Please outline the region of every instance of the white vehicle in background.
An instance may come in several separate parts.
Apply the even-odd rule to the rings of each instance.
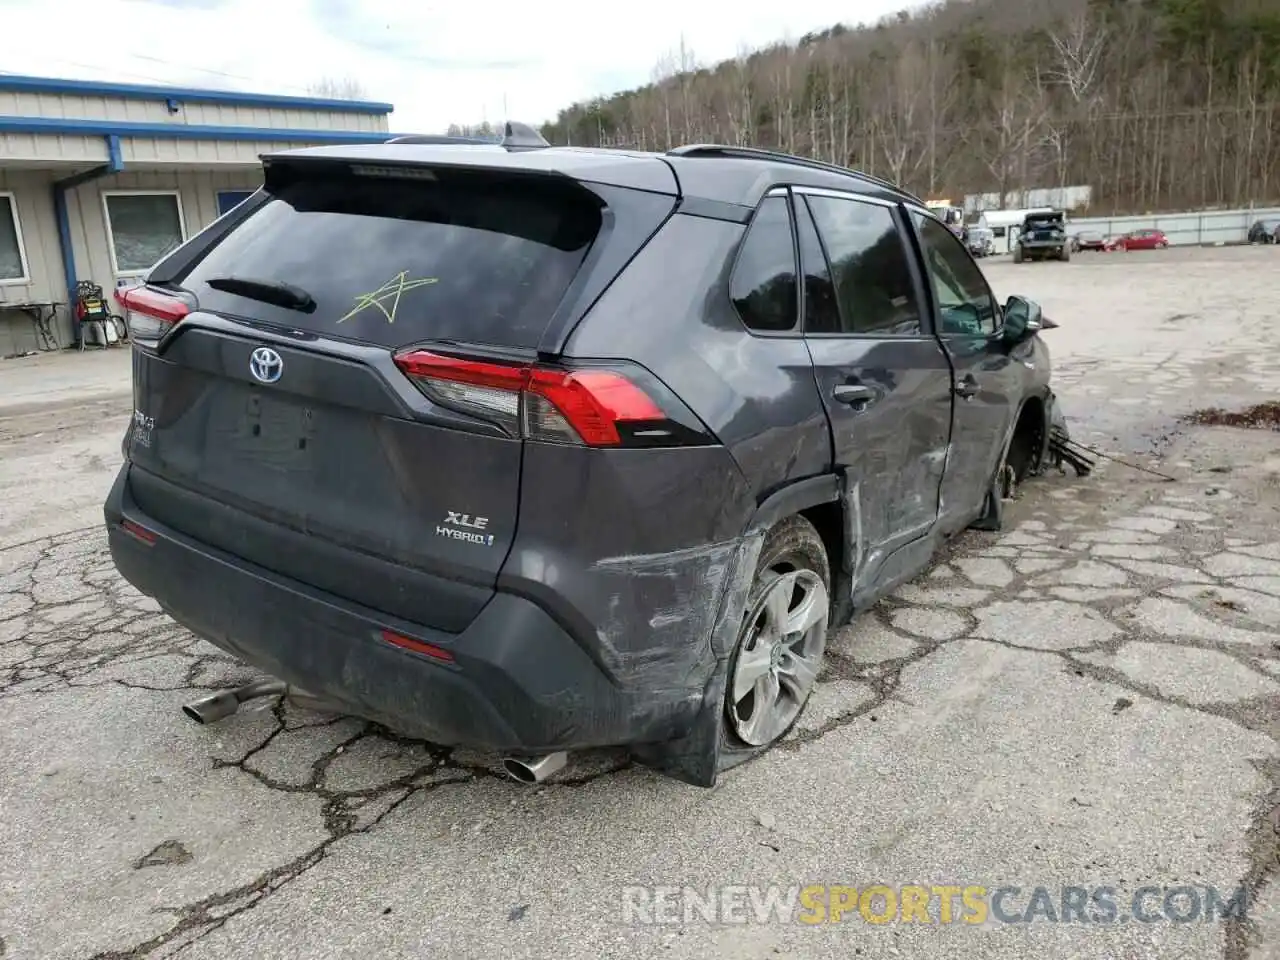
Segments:
[[[962,238],[964,213],[963,208],[955,205],[948,199],[926,201],[926,205],[950,231],[958,237]]]

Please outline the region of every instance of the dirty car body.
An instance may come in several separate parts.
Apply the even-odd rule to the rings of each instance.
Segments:
[[[1048,356],[1022,301],[999,304],[963,244],[916,199],[879,180],[796,158],[734,148],[688,147],[661,155],[559,148],[532,150],[396,143],[293,151],[265,157],[265,188],[159,263],[128,297],[136,409],[104,513],[114,562],[124,577],[196,634],[252,665],[342,709],[423,738],[522,756],[624,744],[643,762],[702,786],[753,752],[725,733],[728,663],[741,655],[744,613],[780,523],[819,535],[833,627],[923,569],[942,540],[970,526],[998,526],[1004,476],[1033,474],[1044,462],[1054,407]]]

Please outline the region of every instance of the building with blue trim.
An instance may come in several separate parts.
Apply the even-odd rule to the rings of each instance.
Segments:
[[[210,224],[261,186],[260,154],[301,146],[387,141],[392,104],[358,101],[0,75],[0,358],[42,347],[33,318],[54,314],[53,330],[64,347],[79,337],[70,313],[77,281],[93,280],[110,296],[118,284],[136,282],[163,255]]]

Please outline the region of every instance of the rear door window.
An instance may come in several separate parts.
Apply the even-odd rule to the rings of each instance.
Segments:
[[[918,336],[921,332],[921,314],[901,232],[891,208],[856,199],[811,195],[804,198],[811,212],[831,267],[841,324],[837,332],[847,335],[885,336]]]
[[[337,337],[395,347],[426,340],[448,340],[523,348],[534,347],[580,268],[601,224],[599,204],[581,188],[544,178],[507,178],[473,172],[442,171],[422,179],[354,176],[345,172],[300,173],[267,185],[271,199],[217,244],[177,283],[196,295],[201,308]],[[308,294],[314,304],[298,310],[216,287],[227,277],[285,286]]]

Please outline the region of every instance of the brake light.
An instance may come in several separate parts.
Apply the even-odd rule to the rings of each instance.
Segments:
[[[634,431],[625,428],[652,425],[653,440],[671,442],[687,430],[671,423],[668,413],[641,387],[621,373],[610,370],[560,370],[537,365],[496,363],[449,357],[424,351],[413,351],[396,357],[396,364],[431,398],[498,423],[514,435],[530,439],[605,447],[626,445]]]
[[[597,370],[566,372],[535,368],[530,371],[526,406],[530,413],[528,424],[536,424],[542,432],[558,433],[556,413],[573,428],[585,443],[592,446],[615,446],[622,443],[617,425],[624,423],[663,421],[667,416],[645,392],[618,373]]]
[[[125,309],[127,326],[132,339],[149,345],[159,341],[171,328],[190,313],[190,306],[181,298],[165,294],[144,285],[127,290],[117,297]]]

